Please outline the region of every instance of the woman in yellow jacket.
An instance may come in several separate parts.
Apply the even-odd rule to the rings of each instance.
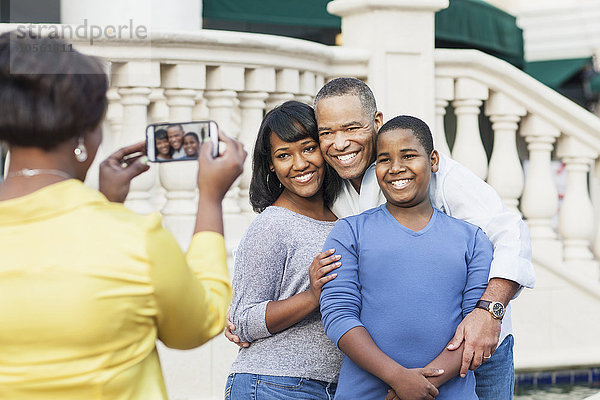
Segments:
[[[0,399],[167,399],[155,344],[157,338],[171,348],[186,349],[198,346],[222,331],[226,309],[231,295],[223,237],[221,202],[230,185],[241,172],[246,153],[238,142],[222,136],[228,147],[223,155],[213,159],[207,144],[200,151],[198,180],[199,196],[195,233],[187,253],[183,254],[173,237],[163,228],[158,215],[138,216],[120,204],[126,197],[131,179],[147,169],[143,157],[127,157],[145,149],[143,143],[120,149],[100,165],[100,193],[82,184],[102,139],[101,123],[106,109],[107,79],[98,61],[81,53],[55,51],[35,52],[36,48],[54,49],[55,40],[26,37],[7,33],[0,36],[0,139],[9,144],[12,159],[0,190]]]

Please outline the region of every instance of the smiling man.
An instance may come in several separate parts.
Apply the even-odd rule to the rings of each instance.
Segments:
[[[497,400],[512,399],[514,379],[512,324],[508,304],[519,292],[522,287],[534,288],[535,276],[531,262],[531,249],[527,227],[518,215],[507,211],[497,193],[488,185],[463,166],[447,157],[440,155],[439,168],[430,181],[430,199],[434,207],[453,217],[465,220],[480,227],[487,235],[493,244],[494,252],[487,288],[475,308],[459,325],[448,349],[455,350],[464,342],[463,361],[460,373],[464,377],[469,369],[476,369],[477,393],[481,400]],[[355,215],[383,204],[386,200],[378,186],[375,171],[375,141],[376,133],[383,123],[383,115],[377,109],[374,97],[369,87],[362,81],[352,78],[337,78],[327,83],[315,97],[315,110],[320,137],[320,147],[326,162],[332,166],[344,180],[343,188],[331,209],[340,218]]]
[[[184,131],[182,125],[178,124],[174,124],[167,127],[168,141],[173,150],[172,157],[174,159],[184,158],[186,155],[183,145],[183,141]]]

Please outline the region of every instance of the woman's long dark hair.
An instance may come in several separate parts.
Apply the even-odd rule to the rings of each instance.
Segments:
[[[274,172],[270,170],[271,158],[271,133],[275,133],[280,139],[286,142],[294,142],[309,137],[313,139],[318,143],[318,130],[313,108],[307,104],[296,101],[287,101],[267,113],[260,126],[253,153],[252,176],[249,191],[251,204],[255,212],[260,213],[267,207],[273,204],[282,193],[283,187]],[[332,167],[325,163],[326,167],[325,177],[323,185],[323,197],[325,205],[329,207],[333,202],[341,187],[341,179]]]

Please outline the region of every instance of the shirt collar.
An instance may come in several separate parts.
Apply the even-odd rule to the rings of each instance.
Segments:
[[[86,187],[81,181],[74,179],[70,179],[49,185],[27,195],[12,199],[0,201],[0,225],[7,225],[16,223],[31,222],[52,217],[80,207],[83,205],[107,203],[107,199],[99,192],[93,189]]]

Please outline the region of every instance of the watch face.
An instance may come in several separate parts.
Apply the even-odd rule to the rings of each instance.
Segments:
[[[503,316],[504,312],[504,307],[501,303],[497,302],[494,302],[492,306],[492,312],[497,318],[501,318]]]

